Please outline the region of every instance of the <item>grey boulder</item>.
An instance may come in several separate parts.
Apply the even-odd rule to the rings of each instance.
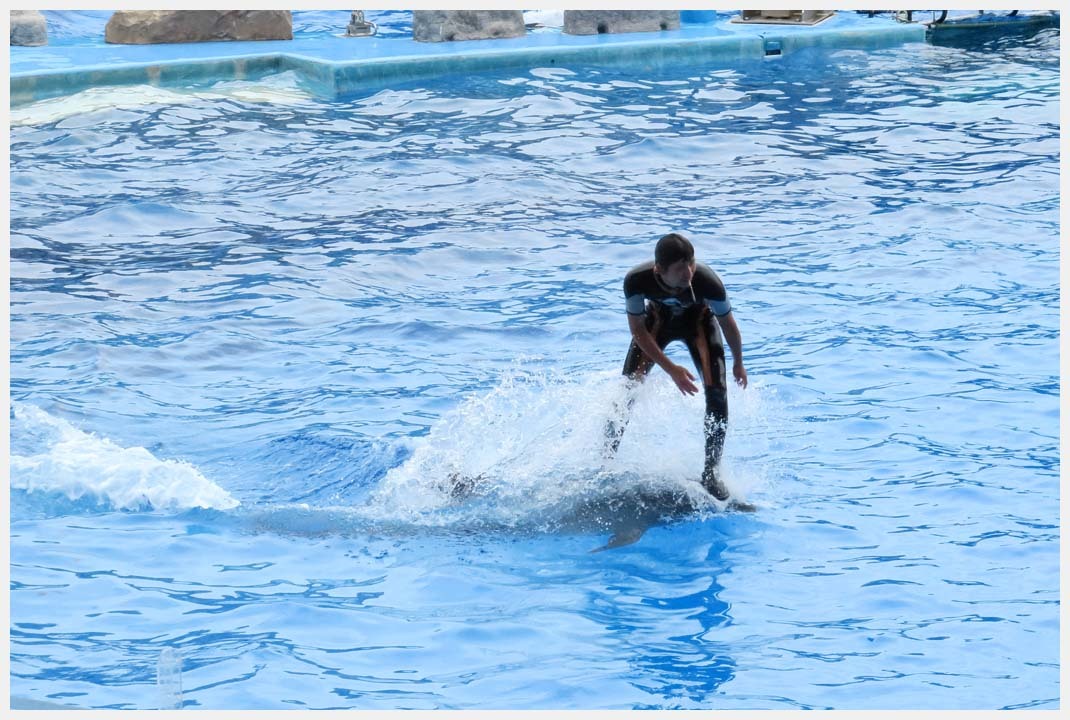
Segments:
[[[39,46],[47,44],[47,24],[44,16],[40,11],[28,10],[11,10],[10,15],[10,45],[17,46]]]
[[[575,35],[610,34],[620,33],[649,32],[680,29],[680,11],[674,10],[565,10],[563,33]]]
[[[222,11],[200,10],[174,11],[156,10],[116,11],[108,21],[105,31],[105,42],[120,44],[186,43],[216,41],[290,40],[293,36],[291,11],[270,10],[226,10]]]
[[[449,10],[413,10],[413,36],[416,41],[425,42],[437,42],[520,37],[526,34],[526,29],[522,10],[453,11]]]

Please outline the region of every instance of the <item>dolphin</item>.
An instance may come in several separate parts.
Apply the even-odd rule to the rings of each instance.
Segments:
[[[559,526],[579,530],[608,529],[612,534],[606,543],[589,551],[593,553],[626,546],[638,542],[649,528],[679,519],[721,505],[696,481],[696,488],[690,491],[684,486],[645,483],[639,475],[619,475],[599,471],[595,490],[585,492],[564,514]],[[480,494],[490,483],[491,478],[484,474],[469,476],[454,472],[447,476],[444,490],[458,503]],[[730,499],[724,506],[724,511],[755,512],[757,506],[738,499]],[[583,484],[590,487],[589,478]]]

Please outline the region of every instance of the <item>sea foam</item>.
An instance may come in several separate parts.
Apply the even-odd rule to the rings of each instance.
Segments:
[[[64,420],[50,415],[36,406],[16,403],[13,410],[10,480],[12,489],[26,492],[61,495],[73,501],[91,501],[97,505],[123,510],[182,510],[196,507],[223,510],[237,507],[240,503],[225,490],[205,477],[192,465],[184,461],[158,459],[143,447],[122,447],[108,439],[80,430]]]

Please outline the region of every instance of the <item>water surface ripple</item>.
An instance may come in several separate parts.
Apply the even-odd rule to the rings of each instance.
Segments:
[[[292,75],[190,89],[101,89],[13,110],[11,139],[11,695],[99,709],[166,707],[174,691],[156,683],[169,648],[180,656],[183,708],[491,708],[982,709],[1058,707],[1059,89],[1057,29],[971,48],[914,45],[883,51],[802,51],[772,62],[729,68],[538,68],[411,84],[325,103],[306,94]],[[701,468],[701,401],[679,396],[659,371],[641,391],[619,457],[601,474],[600,427],[614,400],[627,341],[620,278],[667,230],[685,231],[726,282],[744,337],[751,388],[732,388],[726,482],[761,508],[754,516],[720,512],[692,483]],[[589,554],[631,515],[655,524],[634,546]],[[445,481],[454,470],[485,477],[471,499],[451,499]]]

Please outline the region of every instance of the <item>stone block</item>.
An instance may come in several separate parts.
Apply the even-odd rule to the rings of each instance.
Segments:
[[[135,11],[116,11],[108,21],[105,31],[105,39],[107,43],[128,44],[191,43],[196,42],[221,41],[288,40],[293,39],[291,11],[263,10],[227,10]]]
[[[653,32],[680,29],[680,10],[566,10],[564,14],[564,33],[574,35],[613,34],[618,33]]]
[[[47,24],[44,16],[40,11],[28,10],[11,10],[10,15],[10,45],[19,46],[39,46],[47,44]]]
[[[437,42],[520,37],[527,34],[522,10],[482,10],[472,11],[450,10],[413,10],[413,36],[416,41],[425,42]]]

